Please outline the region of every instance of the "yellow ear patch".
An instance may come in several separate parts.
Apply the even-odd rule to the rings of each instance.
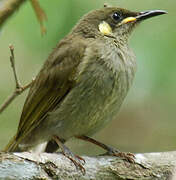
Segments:
[[[108,35],[112,33],[112,30],[110,26],[107,22],[104,21],[100,23],[99,26],[99,31],[104,35]]]

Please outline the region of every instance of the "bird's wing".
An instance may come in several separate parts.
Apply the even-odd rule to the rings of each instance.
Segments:
[[[73,87],[74,83],[73,76],[75,72],[77,67],[83,58],[86,47],[86,45],[84,41],[80,39],[71,39],[71,38],[66,41],[61,41],[45,63],[43,67],[37,76],[34,82],[31,87],[27,98],[25,102],[20,121],[17,133],[16,139],[20,141],[24,138],[35,128],[36,128],[47,115],[49,112],[53,111],[56,106],[63,100]]]

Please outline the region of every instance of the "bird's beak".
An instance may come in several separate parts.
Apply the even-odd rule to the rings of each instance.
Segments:
[[[138,13],[138,15],[134,17],[128,17],[122,20],[122,23],[121,21],[120,25],[125,24],[131,22],[144,20],[152,17],[164,14],[167,14],[167,12],[162,10],[149,10],[151,11],[147,11]]]
[[[151,11],[140,12],[138,16],[136,16],[136,20],[138,21],[139,19],[139,21],[143,20],[156,16],[164,14],[167,14],[167,12],[162,10],[149,10]]]

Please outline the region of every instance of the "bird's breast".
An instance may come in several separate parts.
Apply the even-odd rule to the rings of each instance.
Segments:
[[[84,124],[86,121],[86,127],[89,133],[93,133],[105,124],[110,120],[117,114],[122,103],[132,83],[134,77],[136,66],[135,60],[132,52],[126,47],[119,49],[115,44],[111,43],[95,45],[88,49],[84,61],[80,65],[79,73],[77,77],[78,85],[76,88],[79,93],[79,101],[78,103],[82,101],[82,104],[80,108],[84,114],[84,120],[88,117],[87,121],[81,120]]]
[[[77,73],[75,77],[76,85],[67,96],[64,100],[59,109],[54,114],[56,121],[59,117],[59,123],[57,123],[57,132],[61,134],[63,138],[68,138],[74,135],[90,135],[96,132],[102,127],[109,121],[115,117],[118,112],[121,105],[127,93],[130,86],[131,86],[134,75],[135,69],[135,65],[134,61],[130,55],[126,54],[125,50],[118,49],[114,44],[97,44],[96,44],[87,49],[84,58],[77,69]]]

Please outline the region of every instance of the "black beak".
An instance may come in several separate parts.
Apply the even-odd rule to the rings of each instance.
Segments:
[[[136,16],[137,22],[139,19],[139,21],[143,20],[156,16],[164,14],[167,14],[167,12],[162,10],[151,10],[149,11],[141,12],[137,15],[139,16]]]

